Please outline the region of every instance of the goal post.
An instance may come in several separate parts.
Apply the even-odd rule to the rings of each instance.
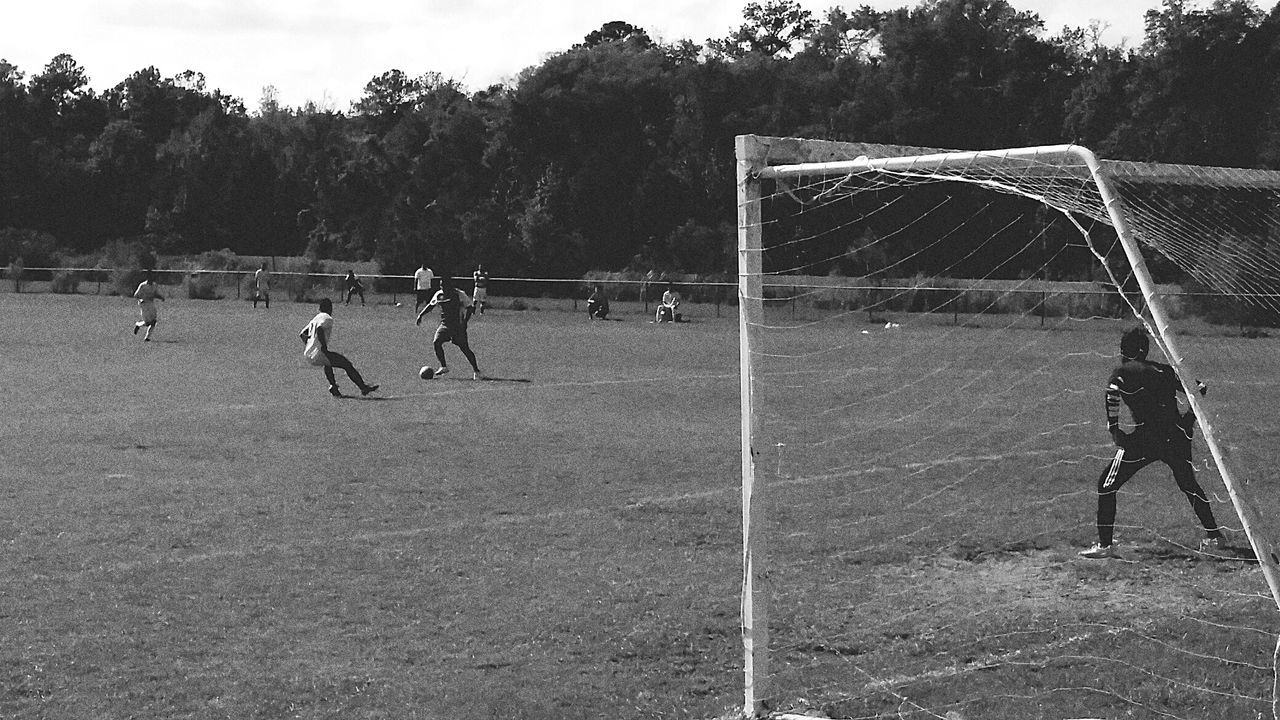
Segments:
[[[1152,276],[1144,251],[1154,253],[1214,294],[1275,312],[1280,268],[1273,246],[1280,242],[1280,220],[1274,217],[1280,193],[1280,172],[1104,161],[1082,146],[1068,145],[967,152],[911,147],[746,135],[736,138],[737,172],[742,458],[744,716],[757,717],[777,708],[771,699],[781,695],[770,676],[769,633],[773,567],[766,564],[765,507],[773,504],[771,483],[782,479],[761,458],[780,442],[761,433],[756,390],[765,380],[757,360],[770,354],[759,338],[764,331],[790,332],[801,324],[770,321],[766,305],[783,289],[815,298],[813,305],[872,315],[892,305],[874,298],[942,289],[925,287],[922,277],[891,279],[896,269],[908,268],[916,258],[886,262],[886,268],[848,277],[828,269],[819,280],[792,279],[810,268],[825,269],[853,256],[894,256],[895,233],[932,224],[944,201],[920,211],[919,217],[860,245],[859,222],[889,213],[895,198],[869,210],[851,211],[851,220],[831,220],[833,229],[814,232],[788,228],[778,243],[788,261],[765,262],[766,232],[788,211],[764,212],[762,203],[807,203],[834,217],[836,199],[934,183],[957,183],[1030,200],[1061,215],[1074,227],[1119,294],[1126,297],[1132,320],[1145,325],[1168,363],[1177,370],[1203,440],[1245,537],[1252,548],[1273,605],[1280,608],[1280,557],[1263,528],[1260,513],[1235,471],[1215,424],[1215,409],[1196,391],[1197,367],[1185,356],[1162,289]],[[1209,195],[1224,188],[1238,196],[1231,221],[1214,220],[1225,203]],[[1120,252],[1105,253],[1097,236],[1106,225]],[[946,231],[931,247],[942,245],[968,229]],[[807,239],[824,249],[815,253],[801,249]],[[799,473],[786,476],[787,483],[800,484],[806,479]],[[968,264],[979,248],[947,268]],[[961,289],[950,295],[953,311],[960,303]],[[1118,272],[1112,266],[1120,256],[1127,267]]]

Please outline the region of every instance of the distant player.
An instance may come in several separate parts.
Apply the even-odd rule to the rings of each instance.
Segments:
[[[353,270],[350,269],[344,281],[346,292],[344,304],[349,304],[353,295],[359,295],[362,307],[365,304],[364,287],[359,278],[355,275]]]
[[[415,293],[415,311],[417,311],[422,304],[429,302],[433,295],[434,273],[424,264],[414,273]]]
[[[337,384],[333,368],[343,369],[351,380],[359,388],[362,395],[367,395],[378,389],[378,385],[367,384],[349,360],[343,355],[329,349],[334,327],[333,308],[331,300],[326,298],[319,301],[319,312],[298,335],[305,344],[304,357],[310,364],[323,367],[325,376],[328,381],[330,394],[336,397],[343,397]]]
[[[479,314],[484,314],[485,306],[487,302],[487,286],[489,278],[488,273],[484,270],[482,265],[478,264],[476,269],[473,273],[473,299],[476,309]]]
[[[147,329],[143,339],[149,342],[153,331],[158,319],[156,300],[164,301],[165,299],[159,292],[158,285],[154,282],[152,270],[145,270],[144,277],[132,296],[138,300],[141,318],[140,322],[135,322],[132,332],[136,335],[142,327]]]
[[[267,263],[264,262],[259,269],[255,271],[254,278],[254,286],[253,305],[255,309],[259,301],[264,302],[265,308],[269,309],[270,301],[270,273],[267,268]]]
[[[610,310],[608,298],[602,292],[599,286],[594,286],[592,292],[587,300],[587,310],[590,318],[604,320],[608,317]]]
[[[1200,553],[1220,551],[1222,535],[1204,492],[1196,481],[1191,460],[1192,441],[1195,419],[1193,411],[1179,412],[1177,393],[1186,393],[1171,365],[1146,360],[1150,342],[1143,327],[1135,327],[1123,335],[1120,345],[1122,364],[1111,373],[1105,395],[1105,404],[1108,430],[1119,450],[1098,480],[1097,532],[1099,541],[1079,554],[1089,558],[1117,557],[1113,542],[1118,490],[1140,470],[1157,460],[1171,468],[1179,488],[1186,496],[1205,533],[1199,545]],[[1135,424],[1134,430],[1128,434],[1119,428],[1120,403],[1128,408]],[[1206,392],[1206,386],[1196,382],[1201,395]]]
[[[440,307],[441,321],[435,332],[433,343],[434,352],[440,366],[435,375],[442,375],[448,372],[447,362],[444,353],[444,344],[450,342],[459,348],[470,364],[473,370],[473,380],[485,379],[479,369],[475,355],[469,345],[467,334],[467,323],[475,310],[472,299],[463,291],[454,287],[452,278],[445,274],[440,277],[441,288],[417,315],[416,324],[420,325],[424,315],[436,306]]]

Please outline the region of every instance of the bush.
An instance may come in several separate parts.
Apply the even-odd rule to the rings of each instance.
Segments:
[[[156,258],[146,245],[139,241],[115,240],[103,248],[101,261],[98,266],[111,269],[108,279],[112,294],[130,297],[143,279],[143,269],[155,269]]]
[[[219,286],[217,274],[207,273],[195,272],[187,277],[187,295],[189,299],[212,300],[222,299],[222,295],[218,292]]]
[[[51,291],[55,293],[64,294],[74,294],[78,292],[78,287],[80,280],[77,272],[66,270],[55,270],[51,276]]]
[[[228,249],[206,251],[200,254],[194,263],[199,270],[213,271],[217,270],[228,271],[238,270],[243,267],[239,257],[233,252]]]

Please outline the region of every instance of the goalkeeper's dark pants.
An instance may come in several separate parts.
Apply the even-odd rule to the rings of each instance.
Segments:
[[[1162,462],[1172,470],[1177,485],[1187,498],[1199,522],[1210,537],[1220,537],[1221,533],[1205,493],[1196,480],[1191,458],[1190,426],[1171,428],[1171,432],[1158,434],[1136,432],[1129,436],[1098,480],[1097,530],[1100,543],[1105,546],[1113,542],[1118,490],[1141,469],[1156,461]]]

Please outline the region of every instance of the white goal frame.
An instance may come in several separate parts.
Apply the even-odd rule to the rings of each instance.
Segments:
[[[742,499],[742,568],[741,621],[744,656],[744,717],[757,717],[764,713],[769,681],[766,537],[760,532],[769,490],[757,472],[757,427],[752,389],[754,337],[764,318],[763,231],[760,203],[762,182],[802,177],[837,176],[874,170],[908,172],[918,175],[945,169],[992,167],[1013,160],[1070,165],[1095,186],[1106,207],[1098,209],[1098,217],[1114,227],[1147,306],[1151,329],[1184,384],[1196,376],[1185,362],[1156,288],[1130,227],[1125,207],[1111,181],[1114,172],[1147,180],[1197,184],[1216,169],[1186,166],[1104,161],[1077,144],[968,152],[945,152],[921,148],[893,148],[909,154],[884,157],[876,153],[887,146],[815,140],[744,135],[736,137],[738,237]],[[1258,532],[1258,513],[1229,468],[1203,398],[1192,386],[1184,388],[1205,442],[1259,562],[1274,601],[1280,608],[1280,559],[1274,546]],[[1233,171],[1232,182],[1246,186],[1280,188],[1280,171]],[[1035,199],[1062,212],[1047,199],[995,181],[968,180]]]

